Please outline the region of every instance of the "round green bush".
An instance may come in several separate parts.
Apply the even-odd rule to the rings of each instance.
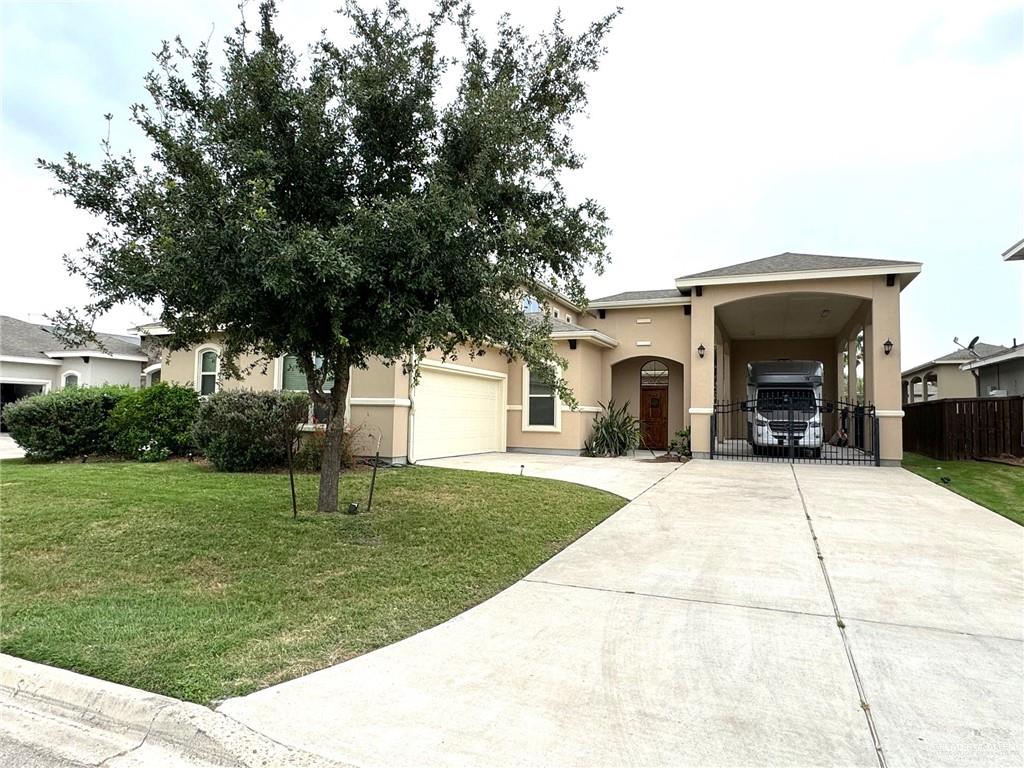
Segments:
[[[121,399],[111,413],[108,422],[111,443],[115,451],[127,458],[134,458],[144,461],[159,461],[174,455],[183,455],[192,445],[192,430],[199,407],[198,395],[192,388],[165,383],[159,383],[150,387],[134,391],[127,397]]]
[[[293,438],[298,423],[304,421],[308,410],[309,396],[298,392],[258,392],[246,390],[220,391],[201,402],[193,431],[194,442],[218,470],[233,472],[284,466],[287,461],[287,440]]]
[[[30,458],[53,460],[86,454],[92,455],[112,453],[107,422],[111,412],[121,400],[131,395],[132,390],[125,386],[69,388],[50,393],[29,396],[4,406],[3,416],[10,435],[25,451]]]

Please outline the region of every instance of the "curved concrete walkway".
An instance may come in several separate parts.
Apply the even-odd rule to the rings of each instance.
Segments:
[[[1024,760],[1024,529],[902,469],[694,462],[670,473],[597,528],[502,594],[438,627],[354,660],[223,704],[218,710],[287,745],[360,766],[429,765],[545,766],[698,765],[1020,765]],[[493,470],[494,457],[475,460]]]

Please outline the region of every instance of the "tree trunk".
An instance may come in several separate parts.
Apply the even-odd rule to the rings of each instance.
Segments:
[[[335,366],[335,382],[327,404],[328,417],[321,463],[319,490],[317,509],[318,513],[336,513],[338,509],[338,491],[341,472],[342,447],[345,423],[345,407],[350,375],[347,361],[339,354],[338,362]]]

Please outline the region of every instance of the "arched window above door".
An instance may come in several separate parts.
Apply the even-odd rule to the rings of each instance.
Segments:
[[[663,387],[668,386],[669,380],[669,371],[667,365],[661,361],[653,360],[644,364],[641,370],[641,387]]]

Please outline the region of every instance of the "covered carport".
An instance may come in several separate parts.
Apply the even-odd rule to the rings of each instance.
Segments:
[[[677,287],[691,296],[691,417],[694,453],[703,457],[841,463],[898,464],[902,458],[899,293],[921,269],[917,263],[789,253],[678,279]],[[821,362],[820,389],[816,405],[822,436],[820,456],[791,437],[779,450],[766,450],[760,456],[749,440],[749,425],[755,416],[747,391],[747,363],[760,360],[807,360]],[[787,435],[800,434],[799,415]],[[841,432],[838,446],[826,442]]]

